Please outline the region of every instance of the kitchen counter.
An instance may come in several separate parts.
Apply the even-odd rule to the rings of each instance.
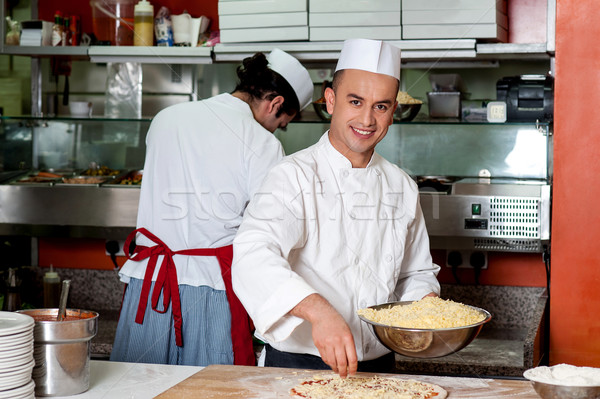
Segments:
[[[145,399],[155,397],[162,399],[199,398],[206,399],[215,398],[226,399],[253,398],[262,399],[290,397],[289,390],[305,378],[324,373],[310,370],[240,366],[211,365],[205,368],[200,367],[113,362],[93,360],[90,363],[90,389],[82,394],[64,397],[54,397],[58,399],[98,399],[102,398],[121,399]],[[428,375],[393,375],[393,377],[410,378],[439,385],[448,391],[448,398],[462,398],[495,399],[505,397],[527,399],[539,399],[530,382],[523,380],[432,376]],[[357,373],[363,376],[373,375],[368,373]]]
[[[102,361],[98,360],[90,360],[90,388],[82,394],[61,397],[57,396],[52,398],[59,399],[145,399],[152,398],[203,369],[203,367],[148,364]]]

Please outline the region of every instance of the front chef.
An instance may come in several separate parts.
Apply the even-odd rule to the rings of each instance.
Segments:
[[[357,309],[397,300],[405,301],[438,295],[440,287],[436,277],[440,267],[432,263],[427,232],[419,202],[417,186],[406,173],[377,154],[373,148],[382,140],[393,121],[400,76],[400,49],[383,42],[359,39],[345,41],[335,72],[332,87],[325,90],[327,109],[332,115],[330,128],[315,145],[287,157],[269,172],[258,193],[253,197],[234,242],[234,257],[232,269],[233,288],[254,322],[257,334],[265,343],[264,366],[322,369],[332,369],[343,377],[358,371],[386,372],[392,369],[395,357],[376,338],[366,323],[361,322],[356,313]]]
[[[136,251],[120,271],[121,281],[128,283],[124,297],[111,357],[115,361],[189,365],[230,364],[254,365],[256,360],[252,345],[251,324],[246,313],[231,288],[232,242],[248,202],[258,188],[268,170],[284,156],[282,146],[272,133],[278,128],[284,128],[293,117],[312,101],[313,86],[309,73],[295,58],[276,48],[266,57],[262,52],[245,59],[237,71],[239,82],[232,94],[225,93],[202,101],[179,104],[162,110],[152,121],[146,140],[147,147],[136,229],[128,239],[136,238]]]

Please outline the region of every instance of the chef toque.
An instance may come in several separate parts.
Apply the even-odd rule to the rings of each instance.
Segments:
[[[375,73],[388,75],[400,80],[401,60],[400,56],[401,52],[399,48],[382,41],[363,39],[347,39],[344,43],[335,71],[347,69],[357,69]]]
[[[290,85],[293,89],[298,99],[301,111],[311,103],[314,89],[313,84],[308,72],[300,63],[296,58],[279,49],[275,48],[271,52],[267,57],[270,69],[280,74]]]

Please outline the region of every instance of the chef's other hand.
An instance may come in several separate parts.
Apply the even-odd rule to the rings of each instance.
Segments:
[[[340,314],[329,303],[326,299],[317,294],[312,294],[299,303],[291,312],[294,315],[302,318],[308,321],[312,324],[312,332],[313,340],[321,356],[322,360],[343,378],[356,374],[358,364],[356,350],[354,340],[350,328]]]
[[[439,295],[434,292],[430,292],[430,293],[424,296],[423,298],[428,297],[438,297]]]

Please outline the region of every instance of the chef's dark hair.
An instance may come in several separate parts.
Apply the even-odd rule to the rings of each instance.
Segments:
[[[284,112],[290,116],[300,111],[299,102],[296,94],[290,84],[278,73],[268,68],[268,61],[263,53],[259,52],[251,57],[245,58],[237,69],[237,74],[239,81],[234,91],[246,92],[254,99],[261,100],[265,99],[269,101],[280,95],[284,98],[283,105],[276,115],[279,116]]]

